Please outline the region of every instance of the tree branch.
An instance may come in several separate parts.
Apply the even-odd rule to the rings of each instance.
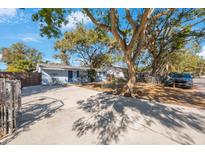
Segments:
[[[103,24],[96,20],[95,18],[90,12],[88,8],[85,8],[83,9],[86,14],[91,20],[94,24],[103,29],[107,31],[111,31],[111,30],[110,26],[106,25],[107,24]]]
[[[117,28],[118,22],[115,12],[116,11],[113,7],[110,12],[111,22],[111,30],[115,38],[120,44],[120,45],[124,51],[126,48],[126,44],[125,40],[121,38],[118,32],[118,26]]]
[[[143,13],[139,28],[138,29],[136,33],[133,33],[132,39],[131,40],[128,46],[129,50],[130,50],[135,46],[136,42],[139,38],[139,36],[143,33],[147,26],[147,23],[148,19],[152,13],[154,9],[148,8],[150,9],[145,9],[145,12]]]
[[[174,11],[176,9],[173,8],[171,9],[169,9],[166,11],[159,13],[151,18],[153,19],[151,20],[155,20],[161,17],[162,16],[167,15],[170,11]]]
[[[136,27],[137,27],[136,23],[132,18],[130,12],[131,11],[127,8],[125,9],[126,13],[126,18],[127,20],[131,25],[133,29],[133,31],[136,31]]]

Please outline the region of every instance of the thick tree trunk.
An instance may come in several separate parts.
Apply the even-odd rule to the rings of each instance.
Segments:
[[[157,84],[161,81],[158,80],[160,80],[160,76],[159,72],[162,68],[159,64],[159,59],[157,58],[155,58],[152,65],[152,71],[151,72],[152,80],[151,80],[153,84]]]
[[[157,71],[158,67],[157,69],[158,65],[157,67],[157,61],[154,60],[152,65],[152,69],[151,74],[154,78],[155,77],[157,76]]]
[[[153,77],[157,77],[157,68],[154,64],[152,67],[151,77],[152,76]]]
[[[133,89],[134,91],[134,86],[136,82],[136,73],[134,61],[133,62],[130,58],[126,58],[126,62],[128,66],[128,80],[127,84],[123,87],[122,93],[124,96],[131,97],[132,97],[134,93]]]

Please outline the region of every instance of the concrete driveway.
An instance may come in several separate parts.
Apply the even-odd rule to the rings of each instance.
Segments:
[[[74,86],[64,87],[42,87],[37,86],[24,89],[23,92],[22,116],[19,127],[13,135],[1,141],[1,144],[85,144],[205,144],[205,110],[201,109],[185,107],[174,105],[170,105],[160,104],[156,102],[149,102],[132,98],[128,98],[112,95]]]

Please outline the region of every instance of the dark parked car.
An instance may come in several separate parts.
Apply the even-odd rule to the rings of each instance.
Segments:
[[[191,88],[193,87],[193,79],[191,74],[189,73],[170,73],[167,78],[166,83],[168,86],[173,86],[175,84],[176,87],[180,87]]]

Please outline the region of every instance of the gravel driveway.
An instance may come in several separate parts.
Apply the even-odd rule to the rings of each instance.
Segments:
[[[75,86],[61,87],[45,87],[38,86],[34,87],[30,87],[23,90],[22,118],[18,129],[13,135],[1,141],[1,144],[205,144],[205,110],[201,109],[171,105],[160,104],[155,102],[151,102],[118,96],[111,95]]]

